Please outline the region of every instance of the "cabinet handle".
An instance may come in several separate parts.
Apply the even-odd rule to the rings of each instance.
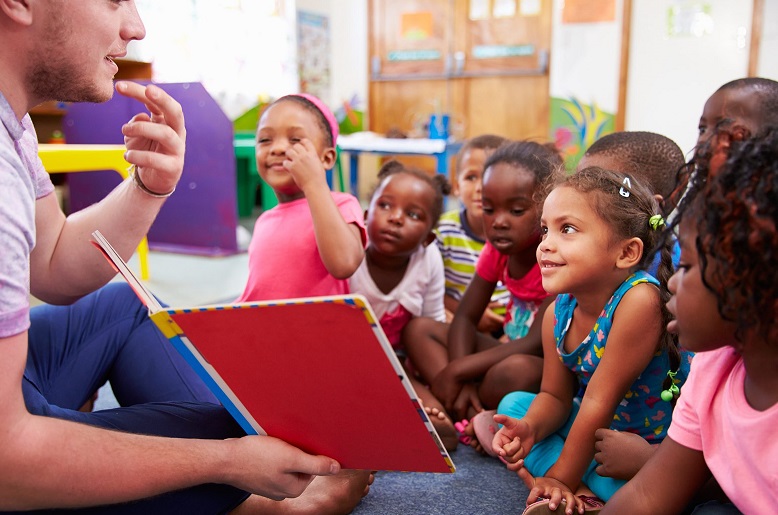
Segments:
[[[548,72],[549,62],[549,54],[548,50],[538,50],[537,67],[530,69],[496,70],[469,71],[463,71],[464,65],[464,55],[460,60],[458,54],[465,52],[456,52],[454,56],[455,67],[453,74],[449,67],[450,59],[446,60],[446,69],[443,73],[431,74],[415,74],[411,73],[392,75],[382,75],[380,72],[380,57],[374,56],[372,60],[372,75],[371,80],[375,82],[409,81],[418,80],[445,80],[461,78],[472,78],[506,76],[533,76],[544,75]]]

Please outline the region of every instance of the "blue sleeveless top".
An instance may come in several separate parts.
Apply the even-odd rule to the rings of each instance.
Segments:
[[[657,352],[647,367],[630,387],[624,398],[617,407],[610,427],[615,430],[632,432],[638,434],[651,443],[658,443],[664,438],[671,420],[672,405],[668,402],[661,400],[662,385],[670,368],[669,354],[663,349]],[[582,392],[585,390],[605,351],[609,332],[612,326],[612,316],[625,293],[637,284],[648,283],[658,286],[659,282],[646,271],[638,271],[624,281],[609,300],[589,334],[581,344],[569,354],[564,351],[564,340],[570,325],[577,302],[571,294],[561,294],[556,298],[554,333],[557,351],[563,364],[577,376]],[[680,387],[688,376],[691,354],[682,350],[681,355],[681,364],[675,379],[676,384]]]

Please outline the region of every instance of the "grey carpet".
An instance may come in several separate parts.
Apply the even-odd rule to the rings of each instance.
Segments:
[[[481,455],[468,446],[461,445],[451,456],[457,470],[452,474],[409,473],[399,472],[379,472],[368,494],[352,512],[356,515],[379,514],[394,515],[421,514],[428,515],[520,514],[524,509],[528,490],[515,473],[508,470],[498,459]]]

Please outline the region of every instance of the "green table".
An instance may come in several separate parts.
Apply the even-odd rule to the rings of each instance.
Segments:
[[[260,196],[262,209],[267,210],[277,205],[278,203],[275,193],[259,176],[256,165],[255,148],[255,136],[253,132],[249,133],[236,132],[233,141],[236,160],[238,217],[251,217],[255,203],[257,187],[261,187]]]

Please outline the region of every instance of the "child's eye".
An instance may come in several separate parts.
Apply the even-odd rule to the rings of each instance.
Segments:
[[[476,175],[472,174],[464,177],[464,180],[468,182],[474,182],[478,180],[478,178]]]
[[[689,270],[690,269],[690,265],[686,263],[682,262],[679,262],[677,266],[677,271],[681,271],[685,272]]]
[[[385,209],[389,208],[389,203],[385,201],[379,201],[377,202],[376,203],[377,207],[382,208],[380,209]]]
[[[297,143],[302,141],[302,138],[298,138],[294,137],[289,140],[293,143]]]
[[[564,234],[571,234],[577,232],[577,230],[572,225],[566,224],[562,227],[561,232]]]
[[[513,216],[519,216],[523,215],[526,211],[527,210],[519,208],[515,208],[510,211]]]
[[[701,126],[698,127],[698,133],[699,135],[703,135],[705,133],[706,129],[706,127],[701,125]]]
[[[410,211],[409,213],[408,211],[408,217],[414,220],[418,220],[421,219],[421,214],[418,212],[414,211]]]
[[[494,211],[492,207],[482,206],[482,212],[489,215],[493,214],[493,210]]]
[[[540,229],[541,237],[544,238],[547,236],[548,232],[548,227],[543,225],[541,225]]]
[[[269,142],[270,140],[270,138],[264,137],[262,138],[258,138],[257,143],[260,144],[264,144]]]

